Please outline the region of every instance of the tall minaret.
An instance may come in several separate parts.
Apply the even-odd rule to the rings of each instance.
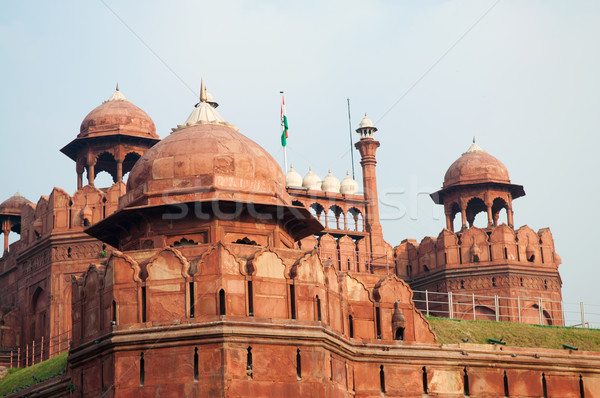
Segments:
[[[377,130],[370,119],[366,115],[362,120],[359,127],[356,131],[360,136],[360,140],[354,145],[360,151],[363,180],[363,184],[364,196],[367,201],[365,220],[365,229],[370,235],[370,240],[371,252],[377,255],[382,255],[386,253],[379,216],[378,196],[376,172],[376,151],[380,144],[378,141],[374,140],[373,135]]]

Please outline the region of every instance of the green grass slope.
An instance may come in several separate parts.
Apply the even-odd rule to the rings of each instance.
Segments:
[[[68,353],[66,352],[50,359],[29,367],[17,369],[15,368],[8,370],[8,374],[0,382],[0,396],[9,395],[12,391],[31,386],[61,374],[65,371]]]
[[[488,344],[488,338],[505,341],[507,346],[562,349],[564,344],[586,351],[600,351],[600,330],[594,329],[543,326],[504,322],[461,320],[452,320],[444,318],[429,317],[428,319],[441,344],[454,344],[461,343],[467,338],[469,343],[480,344]]]

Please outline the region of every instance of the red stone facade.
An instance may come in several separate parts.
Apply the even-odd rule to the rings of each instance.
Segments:
[[[426,237],[420,244],[407,239],[394,248],[384,240],[378,212],[375,126],[365,117],[358,130],[364,194],[331,192],[286,186],[286,179],[276,161],[263,149],[221,118],[204,89],[191,117],[160,142],[150,118],[118,92],[84,119],[79,137],[62,150],[76,161],[79,189],[72,197],[58,188],[35,205],[17,196],[0,205],[0,219],[6,236],[11,231],[22,234],[1,259],[3,346],[18,345],[44,336],[48,342],[67,329],[72,339],[67,376],[41,389],[39,395],[64,396],[74,389],[76,396],[136,397],[249,396],[380,397],[536,396],[593,397],[600,389],[600,354],[460,344],[440,347],[428,322],[416,305],[412,289],[512,297],[531,296],[560,302],[559,258],[549,230],[513,229],[512,200],[525,194],[522,187],[511,184],[503,164],[474,146],[449,168],[442,190],[432,195],[435,201],[446,206],[447,226],[437,238]],[[110,173],[116,184],[106,189],[94,188],[94,177],[101,169]],[[491,303],[477,302],[455,311],[490,316]],[[474,216],[483,210],[489,216],[486,229],[473,227]],[[561,324],[553,309],[548,309],[547,324]],[[453,218],[461,213],[461,231],[453,232]],[[501,210],[506,210],[508,224],[498,223]],[[535,303],[523,302],[523,311],[531,311]],[[83,170],[88,170],[88,185],[83,186]],[[513,313],[501,313],[501,320],[512,319]],[[126,185],[121,181],[130,170]]]

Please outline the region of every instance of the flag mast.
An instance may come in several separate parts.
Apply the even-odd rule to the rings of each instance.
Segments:
[[[288,124],[285,106],[283,91],[280,91],[281,96],[282,100],[281,113],[281,121],[282,129],[281,142],[283,147],[284,163],[284,173],[287,173],[288,170],[287,165],[287,150],[286,150],[288,134]]]

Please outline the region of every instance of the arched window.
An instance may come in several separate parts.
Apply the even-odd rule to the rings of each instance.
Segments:
[[[194,375],[194,380],[197,381],[199,380],[199,365],[198,348],[195,348],[194,351],[194,358],[193,356],[194,364],[194,370],[193,377]]]
[[[251,378],[253,377],[252,366],[253,368],[252,361],[253,363],[252,352],[252,348],[250,345],[247,349],[247,364],[246,368],[247,372],[247,375]]]
[[[219,315],[226,315],[226,300],[225,293],[224,289],[220,289],[219,292]]]
[[[380,390],[382,393],[386,393],[385,380],[385,374],[383,365],[381,365],[380,368]]]
[[[466,211],[466,215],[467,221],[470,227],[474,226],[481,228],[486,228],[488,224],[487,213],[487,208],[484,202],[481,198],[476,197],[468,200]]]
[[[141,353],[140,356],[140,375],[139,373],[140,381],[140,386],[144,386],[145,376],[145,366],[144,353]]]
[[[317,294],[316,298],[317,314],[317,320],[320,321],[321,321],[321,302],[319,297]]]
[[[300,351],[301,350],[297,349],[296,362],[296,370],[297,378],[299,381],[302,377],[301,364],[301,356]]]

